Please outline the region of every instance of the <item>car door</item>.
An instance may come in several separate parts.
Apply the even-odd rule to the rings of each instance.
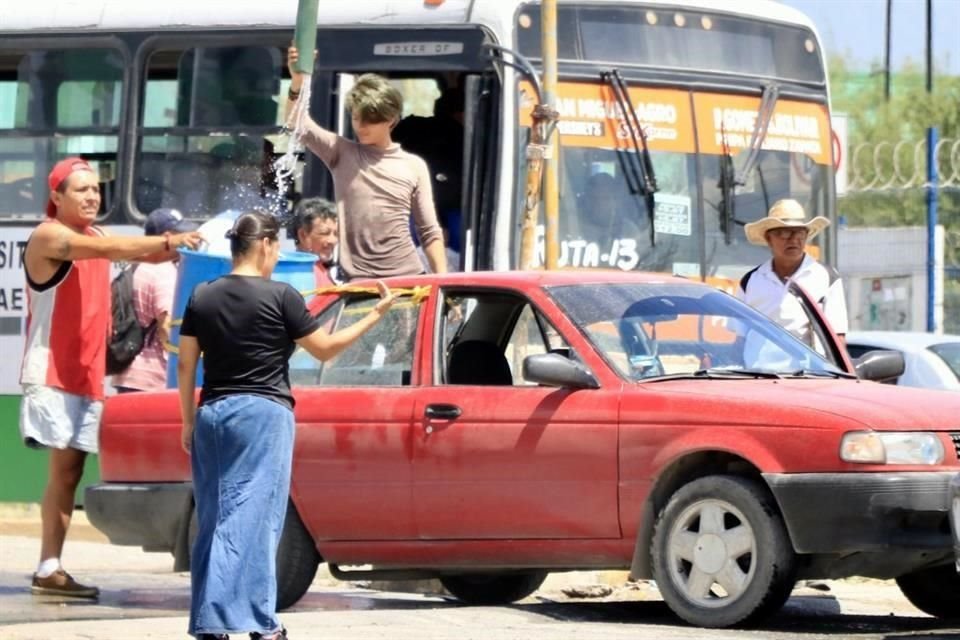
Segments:
[[[617,417],[619,389],[562,389],[528,384],[522,377],[523,357],[551,349],[576,359],[565,340],[533,305],[521,297],[504,293],[444,291],[433,328],[433,374],[415,406],[413,497],[418,532],[422,539],[446,540],[457,539],[617,538],[621,535],[617,510]]]
[[[416,389],[412,383],[421,305],[406,301],[399,301],[372,329],[334,358],[320,364],[305,353],[296,353],[291,360],[291,379],[295,387],[297,428],[291,493],[307,527],[318,540],[395,540],[416,538],[411,499],[411,427]],[[321,315],[322,324],[330,331],[340,330],[366,316],[376,299],[351,296],[335,303]]]

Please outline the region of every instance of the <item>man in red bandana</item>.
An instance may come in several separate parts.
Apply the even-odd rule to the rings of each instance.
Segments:
[[[96,598],[100,590],[77,583],[61,566],[60,557],[74,506],[75,491],[82,475],[87,452],[97,452],[98,432],[104,392],[106,345],[111,323],[110,260],[169,260],[170,250],[181,247],[197,248],[202,238],[195,232],[148,237],[109,237],[93,224],[100,209],[101,200],[98,176],[87,162],[77,157],[59,161],[48,176],[50,192],[46,217],[30,236],[23,256],[28,294],[27,335],[20,380],[23,387],[19,428],[26,446],[49,449],[49,476],[41,507],[42,541],[40,562],[32,583],[33,594]]]

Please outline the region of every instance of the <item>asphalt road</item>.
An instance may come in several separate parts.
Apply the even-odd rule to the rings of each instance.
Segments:
[[[312,639],[365,640],[375,638],[398,640],[530,640],[621,640],[655,637],[659,640],[688,639],[801,639],[836,638],[864,640],[960,639],[960,627],[946,625],[915,610],[900,594],[894,583],[875,581],[834,581],[827,592],[799,588],[781,613],[760,628],[718,631],[692,628],[679,622],[661,601],[653,584],[623,585],[621,574],[577,573],[552,576],[540,591],[521,603],[507,607],[466,607],[440,595],[376,591],[336,581],[323,573],[300,604],[280,615],[293,640]],[[132,638],[163,639],[185,638],[189,600],[189,575],[171,572],[170,556],[108,545],[98,533],[80,525],[72,531],[64,559],[69,572],[102,588],[102,598],[94,602],[32,597],[27,590],[39,547],[32,525],[0,522],[0,640],[107,640]]]

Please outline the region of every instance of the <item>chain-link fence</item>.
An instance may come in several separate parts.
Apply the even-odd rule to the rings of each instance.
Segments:
[[[927,140],[902,140],[858,145],[851,150],[849,189],[837,200],[841,220],[839,265],[848,284],[852,327],[859,329],[926,330],[928,313],[927,176]],[[938,227],[934,241],[935,279],[934,317],[939,332],[960,334],[960,139],[941,139],[936,145]]]

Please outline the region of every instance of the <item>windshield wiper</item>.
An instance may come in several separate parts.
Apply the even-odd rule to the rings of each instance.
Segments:
[[[807,377],[830,378],[834,379],[838,378],[857,379],[856,375],[840,371],[819,370],[799,369],[785,374],[790,377]]]
[[[659,190],[645,132],[636,114],[626,83],[618,69],[614,68],[609,71],[601,72],[601,78],[611,88],[618,106],[623,114],[624,118],[637,159],[631,165],[636,183],[629,185],[632,193],[643,196],[647,209],[649,218],[649,230],[651,246],[655,246],[655,209],[654,194]]]
[[[721,121],[722,154],[720,160],[718,188],[720,189],[721,197],[719,206],[720,210],[720,225],[727,245],[732,245],[734,224],[737,222],[735,216],[735,197],[736,173],[732,154],[729,147],[723,122]]]
[[[754,169],[758,161],[762,145],[766,137],[769,125],[774,113],[779,93],[779,86],[774,83],[769,83],[764,86],[761,96],[761,103],[758,111],[758,115],[748,148],[749,154],[744,164],[736,175],[734,181],[736,185],[743,187],[746,183],[746,178]]]
[[[720,160],[720,172],[718,186],[721,192],[720,213],[720,223],[727,246],[732,243],[735,224],[745,225],[735,218],[735,186],[745,186],[747,178],[757,167],[759,156],[771,122],[779,95],[779,86],[774,83],[768,83],[763,87],[758,114],[748,147],[749,153],[739,172],[735,166],[728,142],[724,124],[721,119],[722,154]],[[766,188],[761,175],[761,185],[767,210],[769,206]]]
[[[740,369],[729,369],[716,367],[701,369],[692,372],[671,374],[641,379],[642,382],[654,382],[666,380],[685,379],[741,379],[745,378],[758,379],[779,379],[784,376],[780,373],[762,370]]]

